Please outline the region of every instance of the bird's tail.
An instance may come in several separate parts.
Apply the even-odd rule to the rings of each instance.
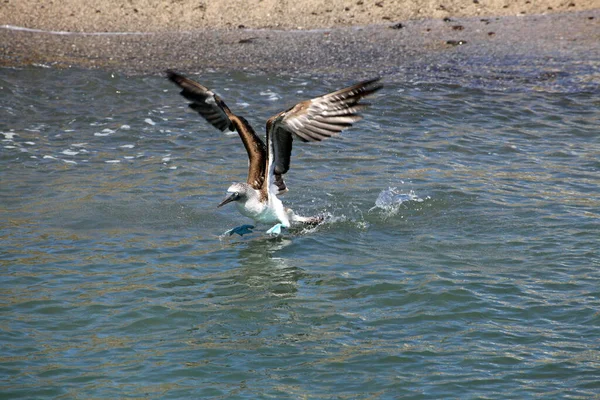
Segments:
[[[306,217],[300,216],[294,213],[291,209],[287,209],[288,215],[291,222],[305,224],[303,225],[315,226],[321,223],[325,220],[325,215],[319,215],[308,217]]]

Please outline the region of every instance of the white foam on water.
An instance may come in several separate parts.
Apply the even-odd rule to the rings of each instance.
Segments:
[[[271,101],[275,101],[280,99],[280,96],[270,90],[267,91],[263,91],[259,93],[261,94],[259,95],[268,97],[267,100]]]
[[[135,147],[135,145],[133,144],[128,144],[119,146],[121,148],[125,148],[130,149]]]
[[[68,149],[67,150],[63,150],[62,153],[62,154],[69,155],[76,155],[80,153],[79,151],[76,151]]]
[[[85,36],[116,36],[139,35],[151,35],[151,32],[77,32],[59,31],[43,30],[6,24],[0,26],[0,28],[8,30],[31,32],[48,34],[55,35],[62,35]],[[50,68],[52,68],[43,64],[39,64],[39,66]]]
[[[116,132],[117,131],[108,128],[106,128],[101,131],[102,132],[96,132],[95,131],[94,136],[101,137],[109,136],[111,134]]]
[[[114,164],[122,162],[119,160],[106,160],[105,163]]]
[[[145,118],[147,119],[144,119],[144,122],[152,126],[156,125],[156,121],[155,123],[152,119],[148,118]]]
[[[18,136],[19,135],[13,132],[0,132],[0,134],[4,135],[6,140],[10,140],[14,139],[14,136]]]
[[[127,130],[131,129],[130,125],[127,125],[125,124],[121,126],[120,129],[125,130]]]

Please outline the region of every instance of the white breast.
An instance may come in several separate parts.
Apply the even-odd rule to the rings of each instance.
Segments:
[[[245,203],[237,202],[236,204],[240,213],[258,222],[267,223],[281,223],[285,226],[289,226],[289,222],[282,203],[276,196],[270,196],[268,203],[261,202],[257,199],[253,198],[248,199]]]

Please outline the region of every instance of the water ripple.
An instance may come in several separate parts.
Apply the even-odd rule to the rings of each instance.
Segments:
[[[330,398],[334,392],[338,398],[530,398],[593,398],[600,389],[598,376],[600,317],[598,232],[600,199],[597,195],[600,147],[596,133],[598,101],[593,92],[495,91],[472,85],[421,83],[388,84],[356,128],[323,145],[296,145],[284,201],[302,215],[326,214],[327,222],[310,230],[295,229],[276,239],[261,234],[221,239],[220,234],[244,220],[231,209],[215,209],[227,185],[246,176],[246,156],[237,136],[214,132],[190,111],[170,83],[156,77],[129,77],[94,71],[29,69],[3,71],[0,102],[5,116],[0,124],[0,241],[1,289],[2,398]],[[223,75],[208,73],[201,77],[258,128],[266,118],[301,99],[341,85],[330,77],[284,77],[234,72]]]

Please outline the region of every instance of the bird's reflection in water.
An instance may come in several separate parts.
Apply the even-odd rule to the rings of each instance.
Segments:
[[[282,257],[281,254],[285,248],[293,244],[292,240],[281,237],[249,241],[246,247],[240,250],[238,257],[240,266],[239,273],[235,278],[238,283],[244,284],[254,289],[261,289],[274,296],[283,297],[293,296],[297,291],[298,281],[305,276],[305,271],[294,265],[294,260]]]

